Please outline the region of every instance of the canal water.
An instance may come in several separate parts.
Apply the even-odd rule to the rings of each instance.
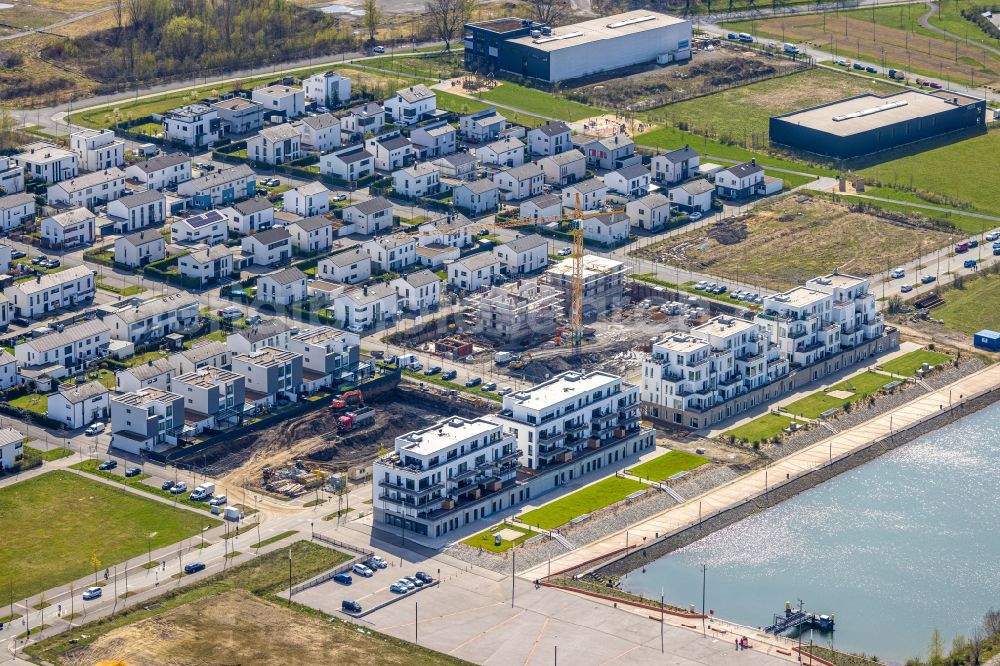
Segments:
[[[787,601],[803,600],[805,610],[836,615],[836,631],[831,635],[812,634],[817,644],[874,655],[885,661],[900,663],[913,656],[925,656],[931,633],[937,627],[947,646],[956,634],[970,635],[988,609],[1000,606],[1000,404],[995,404],[765,511],[711,535],[628,575],[622,587],[655,599],[664,588],[666,599],[676,604],[702,606],[702,564],[707,565],[706,607],[720,617],[751,626],[768,626]]]

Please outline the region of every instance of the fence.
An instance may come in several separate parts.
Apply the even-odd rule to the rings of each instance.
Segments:
[[[303,591],[322,584],[330,580],[339,573],[349,571],[355,563],[366,560],[375,555],[374,551],[369,550],[322,535],[313,533],[312,539],[341,550],[357,553],[355,557],[311,579],[292,587],[290,592],[292,596]]]

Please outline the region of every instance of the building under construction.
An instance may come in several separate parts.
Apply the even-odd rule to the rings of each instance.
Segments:
[[[608,258],[589,254],[582,257],[582,281],[582,308],[584,318],[592,318],[603,312],[625,304],[624,285],[624,278],[626,271],[624,263]],[[572,305],[573,284],[575,273],[575,258],[568,258],[549,268],[541,278],[540,281],[556,290],[560,297],[563,306],[568,312]]]
[[[541,284],[535,279],[518,281],[495,287],[469,297],[466,313],[466,325],[470,327],[471,331],[499,344],[521,343],[533,337],[549,337],[555,334],[557,326],[556,320],[563,312],[561,294],[554,288]]]

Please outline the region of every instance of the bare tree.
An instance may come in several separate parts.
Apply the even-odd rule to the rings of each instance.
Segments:
[[[982,654],[984,647],[984,637],[982,629],[977,629],[967,641],[967,645],[969,656],[971,666],[980,666]]]
[[[429,0],[426,6],[428,23],[432,31],[445,45],[445,50],[449,50],[453,41],[457,38],[467,18],[471,3],[461,0]]]
[[[363,19],[363,25],[369,36],[369,43],[374,44],[378,28],[382,21],[382,11],[377,7],[376,0],[364,0],[362,7],[364,12]]]
[[[986,633],[988,638],[991,638],[1000,635],[1000,611],[991,609],[984,615],[983,628]]]
[[[120,43],[125,21],[125,0],[112,0],[110,5],[116,26],[116,42]]]
[[[534,19],[540,22],[548,25],[552,25],[560,21],[568,15],[571,8],[568,0],[528,0],[527,5]]]

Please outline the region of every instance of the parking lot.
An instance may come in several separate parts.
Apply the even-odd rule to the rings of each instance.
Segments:
[[[348,572],[352,579],[352,583],[348,585],[332,580],[294,595],[295,600],[299,602],[331,614],[342,612],[342,602],[346,600],[357,602],[361,607],[360,615],[364,615],[372,609],[400,599],[413,597],[423,592],[436,589],[436,584],[426,584],[422,587],[417,587],[405,593],[394,593],[389,587],[403,577],[413,577],[418,571],[425,571],[437,582],[440,570],[418,569],[418,566],[407,563],[400,567],[397,560],[387,562],[388,568],[373,570],[372,577],[365,577],[352,571]]]

